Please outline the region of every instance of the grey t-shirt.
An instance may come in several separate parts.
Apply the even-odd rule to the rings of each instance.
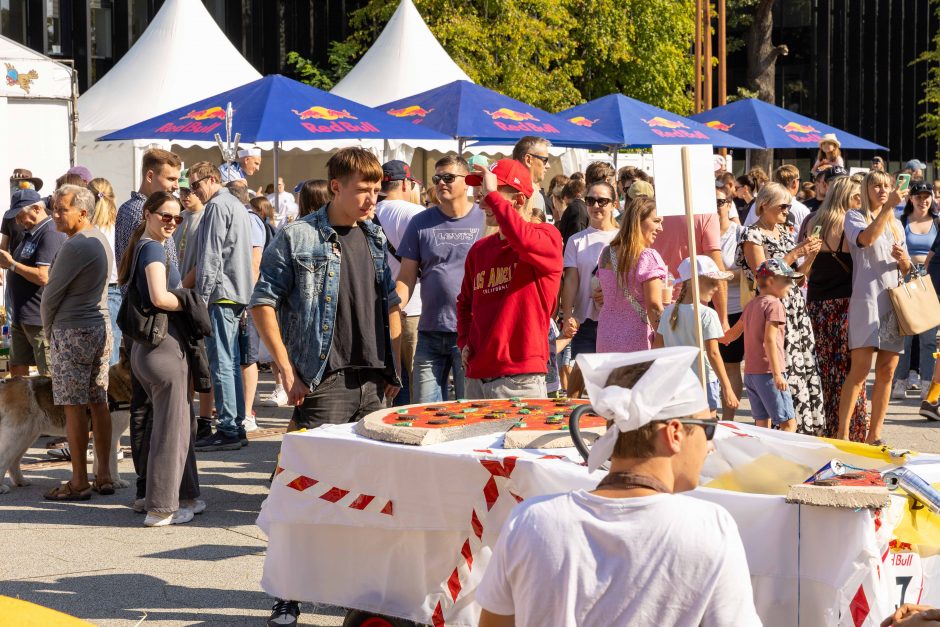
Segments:
[[[107,300],[107,289],[113,262],[113,254],[107,237],[93,226],[77,233],[64,243],[50,269],[48,282],[43,291],[41,306],[43,327],[68,328],[90,327],[110,324],[109,311]]]
[[[196,232],[205,213],[204,209],[197,212],[186,210],[182,212],[183,221],[177,229],[173,237],[179,262],[179,272],[184,276],[195,267],[197,257]]]
[[[443,213],[439,207],[433,207],[415,216],[409,224],[398,250],[400,256],[417,262],[421,270],[422,298],[422,311],[418,327],[420,331],[443,332],[456,332],[456,300],[463,280],[465,263],[469,248],[484,234],[485,216],[482,210],[476,206],[462,218],[452,218]]]

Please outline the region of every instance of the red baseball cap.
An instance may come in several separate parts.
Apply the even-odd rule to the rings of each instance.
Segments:
[[[489,170],[495,174],[500,185],[506,185],[512,187],[526,196],[530,198],[533,194],[533,189],[531,175],[528,169],[521,163],[513,159],[501,159],[493,164]],[[476,174],[469,174],[465,180],[467,185],[472,186],[478,186],[482,184],[482,175]]]

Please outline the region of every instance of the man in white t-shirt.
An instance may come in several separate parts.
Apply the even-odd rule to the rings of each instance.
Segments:
[[[376,204],[375,215],[387,236],[388,260],[392,277],[397,279],[401,265],[401,257],[397,252],[406,231],[413,217],[425,211],[425,207],[411,202],[412,192],[419,183],[411,174],[409,165],[402,161],[394,160],[383,164],[383,178],[381,190],[384,199]],[[422,308],[420,293],[420,282],[416,280],[414,291],[403,311],[401,349],[402,379],[407,382],[410,402],[417,402],[411,377],[418,333],[418,324]]]
[[[800,188],[800,173],[797,167],[791,164],[784,164],[776,169],[773,174],[773,181],[782,184],[792,194],[791,207],[786,221],[794,226],[794,232],[799,233],[803,222],[810,212],[809,208],[804,204],[795,198]],[[757,223],[756,206],[751,208],[743,226],[747,227]]]
[[[275,219],[274,228],[278,230],[298,217],[299,209],[292,193],[285,190],[284,182],[283,178],[279,177],[277,183],[277,193],[271,193],[266,196],[269,201],[275,208]]]
[[[578,360],[595,409],[613,421],[609,429],[593,446],[588,465],[592,471],[610,458],[610,472],[595,489],[528,499],[515,508],[503,528],[475,597],[483,608],[479,627],[523,625],[578,627],[644,625],[749,627],[762,624],[755,610],[745,552],[735,522],[727,511],[713,503],[676,494],[695,488],[717,424],[708,417],[708,405],[701,386],[689,367],[698,354],[694,347],[673,347],[618,356],[612,361],[610,355],[581,355]]]

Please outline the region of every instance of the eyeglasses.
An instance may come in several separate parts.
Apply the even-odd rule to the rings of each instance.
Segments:
[[[160,217],[161,221],[168,225],[174,223],[177,225],[181,224],[183,220],[183,216],[166,213],[158,212],[152,212],[156,215]]]
[[[211,177],[204,177],[190,182],[190,191],[195,191],[196,187],[202,182],[206,180]]]
[[[544,164],[548,164],[549,160],[549,156],[544,156],[538,155],[531,153],[526,153],[531,157],[537,159],[543,163]]]
[[[718,207],[722,207],[726,205],[731,204],[732,201],[729,199],[718,199],[717,198],[716,203]]]
[[[446,184],[450,184],[454,182],[458,177],[464,177],[467,175],[461,174],[445,173],[440,175],[436,174],[432,176],[432,181],[435,185],[443,182]]]
[[[585,202],[588,206],[592,206],[596,205],[601,208],[604,208],[613,202],[611,198],[595,197],[589,196],[585,198]]]
[[[694,425],[702,427],[707,441],[711,441],[714,437],[717,427],[717,421],[711,420],[685,419],[675,419],[680,423],[684,425]],[[661,421],[665,423],[669,421]]]

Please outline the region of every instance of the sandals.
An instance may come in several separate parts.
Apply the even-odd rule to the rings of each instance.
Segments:
[[[70,482],[65,482],[60,485],[45,493],[44,498],[48,500],[57,501],[80,501],[89,500],[91,496],[92,487],[89,486],[82,490],[77,490],[72,486]]]
[[[99,483],[98,479],[96,477],[92,484],[91,489],[101,495],[111,495],[115,494],[115,489],[114,489],[112,481],[110,480]]]

